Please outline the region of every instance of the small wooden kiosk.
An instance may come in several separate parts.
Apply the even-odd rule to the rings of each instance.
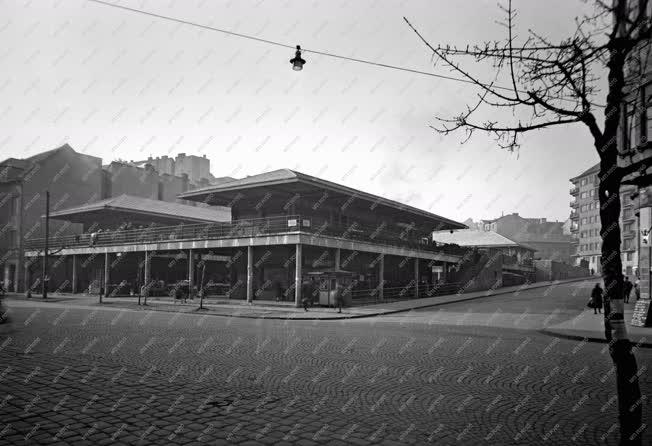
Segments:
[[[349,271],[338,269],[330,268],[322,270],[314,270],[307,273],[307,276],[315,281],[319,291],[319,305],[331,307],[335,305],[335,294],[337,284],[340,284],[344,290],[350,289],[356,273]],[[345,293],[343,297],[344,305],[349,306],[352,304],[351,293]]]

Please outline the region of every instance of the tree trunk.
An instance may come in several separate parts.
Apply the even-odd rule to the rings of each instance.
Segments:
[[[612,170],[617,161],[610,156],[611,150],[605,150],[600,165],[600,178],[599,189],[602,247],[601,267],[605,287],[604,306],[604,317],[605,337],[609,344],[609,351],[616,370],[616,377],[618,398],[621,445],[641,445],[642,423],[642,404],[639,384],[637,363],[627,333],[624,317],[623,280],[620,247],[620,233],[619,220],[621,204],[619,191],[621,178]]]

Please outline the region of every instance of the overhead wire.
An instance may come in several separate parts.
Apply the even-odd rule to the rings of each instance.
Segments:
[[[296,46],[247,34],[232,31],[187,20],[130,7],[101,0],[86,0],[90,2],[147,16],[213,31],[249,40],[294,50]],[[301,52],[308,53],[374,66],[417,74],[458,82],[474,85],[477,83],[467,79],[435,73],[368,60],[346,56],[334,53],[301,47]],[[497,85],[492,85],[492,88],[509,91],[514,91],[514,87],[508,87]],[[560,98],[560,100],[577,102],[572,99]],[[518,93],[527,93],[519,90]]]

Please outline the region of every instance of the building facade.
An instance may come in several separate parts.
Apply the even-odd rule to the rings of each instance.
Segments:
[[[180,153],[174,158],[170,157],[166,155],[154,158],[150,156],[147,160],[131,162],[129,163],[139,167],[144,168],[149,165],[161,174],[165,174],[179,177],[186,176],[191,183],[195,184],[199,187],[204,187],[214,183],[216,179],[210,172],[210,160],[205,156],[188,155],[185,153]]]
[[[570,179],[572,185],[569,193],[575,198],[571,201],[571,233],[573,238],[574,250],[572,257],[575,265],[585,262],[597,274],[601,273],[601,252],[602,240],[600,234],[601,225],[599,211],[600,207],[597,188],[599,181],[599,164],[596,164],[579,175]],[[634,277],[639,274],[638,256],[639,248],[638,198],[635,187],[628,185],[623,185],[620,190],[621,198],[621,213],[620,218],[621,240],[621,257],[623,268],[623,274]]]
[[[13,291],[24,291],[26,286],[23,277],[24,255],[24,240],[44,237],[45,191],[49,191],[51,212],[126,194],[149,199],[183,203],[195,206],[201,204],[179,199],[178,195],[200,186],[191,182],[186,174],[179,176],[159,172],[151,164],[141,168],[129,163],[116,161],[104,166],[100,158],[76,152],[70,145],[64,146],[23,159],[10,158],[0,163],[0,269],[5,287]],[[50,223],[50,236],[55,237],[80,232],[81,227],[77,224],[53,219]]]
[[[565,263],[570,263],[570,257],[572,246],[572,238],[564,232],[564,222],[551,222],[544,218],[525,218],[516,213],[511,213],[492,220],[482,220],[480,226],[483,231],[493,231],[518,243],[524,244],[531,248],[535,249],[534,259],[550,260]]]
[[[623,168],[638,167],[635,172],[623,178],[623,183],[629,187],[628,196],[634,197],[631,207],[635,218],[622,223],[632,225],[636,230],[636,235],[631,235],[629,243],[636,247],[636,255],[630,256],[636,263],[638,275],[640,279],[641,297],[649,298],[651,293],[650,269],[652,265],[652,249],[649,243],[642,242],[642,232],[652,229],[652,187],[649,186],[652,181],[652,144],[650,140],[652,136],[652,42],[648,39],[640,42],[638,47],[634,49],[626,62],[625,77],[625,99],[622,105],[618,140],[619,154],[618,165]],[[648,1],[646,14],[648,23],[652,20],[652,2]],[[640,8],[643,4],[635,0],[631,0],[631,8]]]

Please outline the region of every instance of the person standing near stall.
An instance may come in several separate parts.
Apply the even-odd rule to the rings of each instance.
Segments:
[[[342,313],[343,300],[344,296],[343,295],[343,287],[341,283],[337,282],[335,290],[335,305],[338,309],[338,313]]]

